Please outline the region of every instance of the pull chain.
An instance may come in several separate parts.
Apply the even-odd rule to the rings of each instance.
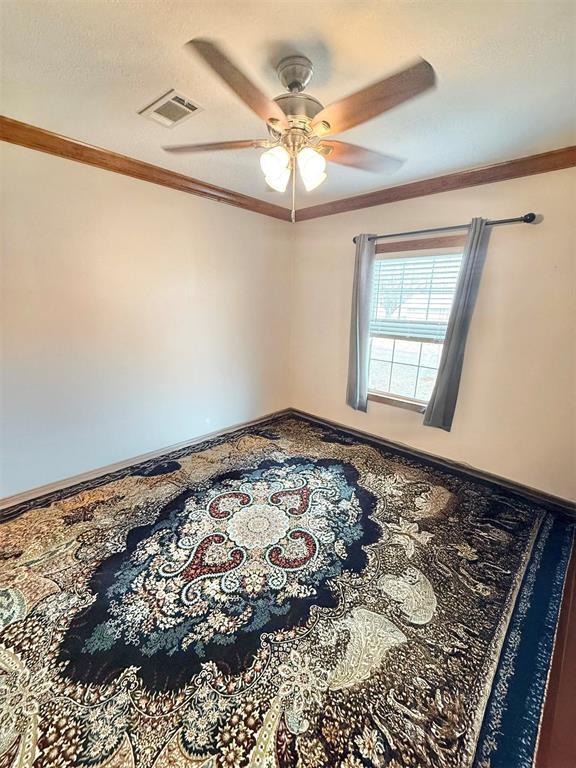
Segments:
[[[291,218],[292,224],[296,222],[295,200],[296,188],[296,164],[295,159],[293,156],[291,163],[292,169],[292,201]]]

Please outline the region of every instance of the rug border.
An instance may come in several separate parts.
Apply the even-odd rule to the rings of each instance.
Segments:
[[[521,569],[516,572],[514,582],[508,594],[506,610],[502,614],[486,653],[485,673],[479,697],[479,705],[472,724],[474,739],[469,739],[473,744],[470,766],[474,765],[477,749],[486,712],[508,632],[521,589],[531,561],[535,546],[547,516],[546,511],[539,511],[538,517],[535,521],[532,529],[530,542],[525,551]]]
[[[558,610],[555,629],[550,651],[549,664],[543,694],[542,703],[536,735],[532,764],[532,768],[537,767],[544,716],[547,699],[550,680],[558,639],[560,617],[564,603],[569,574],[572,558],[576,557],[576,528],[573,528],[571,535],[570,551],[567,557],[561,592],[559,596]]]
[[[576,542],[574,524],[548,515],[542,525],[518,595],[500,657],[479,737],[473,767],[478,768],[489,768],[494,760],[494,767],[511,765],[499,753],[510,749],[502,739],[504,732],[502,718],[507,712],[509,695],[523,675],[518,664],[526,626],[537,605],[534,601],[538,583],[549,577],[553,583],[547,586],[550,600],[543,610],[544,632],[537,636],[536,645],[530,649],[534,655],[534,671],[528,676],[531,680],[528,696],[533,695],[535,685],[540,685],[539,694],[528,742],[526,725],[514,723],[511,737],[516,741],[518,768],[534,768],[538,763],[539,744],[544,712],[546,708],[550,672],[552,668],[558,631],[558,621],[565,593],[567,575]],[[554,550],[553,562],[543,565],[551,539],[555,536],[561,538],[556,544],[558,551]],[[522,699],[525,706],[530,699]]]

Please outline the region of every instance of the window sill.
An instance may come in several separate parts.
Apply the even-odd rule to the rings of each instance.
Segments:
[[[368,400],[374,402],[390,405],[404,409],[409,410],[423,414],[426,409],[426,404],[397,397],[371,392],[368,395]]]

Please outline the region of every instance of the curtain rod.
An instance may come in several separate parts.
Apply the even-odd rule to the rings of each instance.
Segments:
[[[412,235],[426,234],[436,232],[463,229],[469,228],[470,224],[457,225],[412,231],[378,235],[368,238],[371,240],[375,240]],[[522,216],[497,220],[488,220],[485,224],[492,226],[504,224],[521,222],[526,223],[533,223],[536,218],[536,214],[532,213],[528,213]],[[354,236],[353,243],[357,243],[357,236]]]

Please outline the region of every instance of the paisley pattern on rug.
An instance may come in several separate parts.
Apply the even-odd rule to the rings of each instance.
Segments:
[[[0,528],[0,767],[61,768],[88,766],[117,768],[471,768],[494,673],[520,585],[545,513],[500,490],[401,456],[328,427],[294,417],[285,417],[180,451],[19,508]]]

